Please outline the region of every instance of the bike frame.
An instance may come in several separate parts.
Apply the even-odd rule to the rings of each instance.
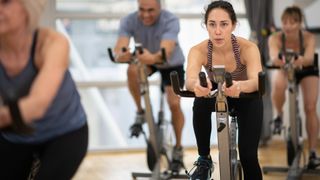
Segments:
[[[138,68],[139,76],[140,90],[141,98],[143,99],[145,107],[145,115],[148,127],[149,137],[143,132],[147,145],[147,154],[148,158],[151,158],[150,162],[154,160],[156,161],[151,173],[132,172],[132,178],[135,179],[139,177],[150,177],[150,179],[155,180],[175,178],[176,179],[186,179],[187,177],[186,175],[172,174],[165,172],[161,172],[160,166],[161,160],[161,155],[165,155],[168,164],[170,164],[170,159],[166,151],[167,151],[163,146],[162,140],[163,140],[162,134],[160,128],[162,124],[160,123],[164,123],[163,112],[164,108],[163,107],[164,104],[163,99],[164,93],[162,90],[161,93],[160,108],[158,116],[158,125],[153,115],[152,105],[150,97],[148,77],[147,70],[147,66],[139,61],[133,53],[132,63],[136,63]],[[111,61],[115,62],[113,54],[111,49],[109,47],[108,51]],[[162,49],[162,56],[165,63],[166,60],[165,51],[166,50]],[[141,47],[136,45],[136,50],[139,50],[134,53],[143,53],[141,52],[137,52],[143,49]],[[153,162],[150,163],[153,164]]]
[[[214,76],[213,78],[218,85],[218,88],[210,93],[207,98],[216,97],[216,101],[215,105],[216,109],[217,136],[218,142],[219,160],[220,178],[222,180],[236,180],[237,175],[238,175],[237,171],[241,171],[239,173],[240,177],[242,174],[241,169],[242,171],[241,165],[238,160],[238,156],[236,144],[237,136],[237,132],[236,117],[232,115],[231,124],[229,121],[229,113],[227,99],[222,89],[222,86],[226,79],[224,66],[213,66],[213,70]],[[171,75],[171,79],[174,90],[174,92],[182,97],[195,97],[194,92],[182,90],[180,88],[178,74],[174,71]],[[259,93],[241,93],[239,98],[252,97],[258,97],[264,95],[264,73],[259,73]],[[200,79],[200,82],[207,81]],[[225,83],[228,84],[228,81]]]
[[[297,180],[302,178],[303,173],[320,174],[320,171],[314,170],[307,170],[305,167],[301,166],[301,158],[303,154],[303,140],[301,131],[302,127],[300,115],[299,116],[298,97],[299,89],[296,83],[295,72],[295,68],[291,62],[292,59],[295,54],[289,52],[285,54],[285,64],[282,69],[287,73],[288,89],[287,87],[288,92],[289,106],[288,111],[289,109],[289,122],[290,130],[288,127],[289,134],[288,139],[289,137],[289,143],[288,141],[287,146],[292,142],[294,155],[291,165],[289,164],[289,167],[263,167],[263,171],[265,174],[269,172],[287,172],[287,180]],[[280,67],[269,65],[266,67],[269,69],[280,69]],[[287,148],[288,151],[290,147],[287,147]],[[287,157],[290,158],[288,153]],[[317,58],[314,59],[317,61]],[[314,56],[317,57],[317,55]],[[289,158],[288,161],[289,162]]]
[[[231,158],[237,158],[237,150],[236,153],[235,151],[236,155],[235,157],[231,157],[231,144],[236,144],[236,142],[232,142],[231,140],[235,140],[237,139],[231,137],[230,131],[229,120],[229,113],[227,100],[222,90],[222,85],[224,82],[224,75],[225,73],[224,66],[214,66],[213,69],[215,82],[218,84],[218,87],[216,95],[216,101],[215,106],[216,112],[217,134],[218,142],[219,160],[220,178],[223,180],[232,180],[236,179],[233,176],[234,169],[232,165],[232,161],[238,161]],[[235,126],[230,126],[233,127]]]

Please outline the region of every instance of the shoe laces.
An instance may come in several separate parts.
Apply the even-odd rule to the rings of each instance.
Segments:
[[[183,148],[181,147],[174,147],[173,151],[172,158],[174,161],[182,161],[183,157]]]
[[[145,121],[145,115],[144,111],[142,112],[136,114],[134,125],[135,124],[143,124]]]
[[[193,165],[194,165],[190,171],[186,171],[186,174],[190,177],[191,177],[195,174],[202,174],[206,171],[208,171],[206,170],[212,171],[212,166],[213,168],[212,161],[211,159],[206,159],[199,157],[197,161],[195,161]],[[192,172],[193,172],[191,176],[190,173]]]
[[[278,115],[274,121],[273,120],[274,126],[273,134],[281,134],[282,124],[282,118],[279,116]]]

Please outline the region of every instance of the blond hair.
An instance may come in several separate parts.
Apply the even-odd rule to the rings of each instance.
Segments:
[[[47,0],[20,0],[26,11],[28,16],[27,21],[28,19],[28,29],[32,31],[38,27],[41,15],[46,5]]]

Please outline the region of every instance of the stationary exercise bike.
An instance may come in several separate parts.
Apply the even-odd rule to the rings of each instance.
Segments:
[[[180,175],[179,172],[172,172],[169,167],[166,170],[162,171],[161,164],[162,157],[165,157],[166,164],[170,166],[172,162],[171,152],[173,151],[174,143],[173,129],[170,122],[167,121],[164,117],[164,90],[161,86],[161,90],[160,109],[158,113],[158,122],[154,119],[152,108],[149,91],[148,75],[146,71],[146,65],[139,62],[136,56],[136,53],[143,53],[143,50],[140,44],[136,44],[134,52],[132,54],[132,58],[128,63],[136,63],[138,67],[139,74],[140,92],[143,98],[145,107],[145,118],[147,122],[149,133],[149,138],[146,134],[142,128],[138,126],[133,128],[133,136],[138,137],[141,132],[143,134],[147,145],[147,164],[150,171],[153,171],[150,173],[143,173],[133,172],[132,175],[133,179],[140,177],[149,177],[154,180],[165,179],[187,179],[187,175]],[[117,63],[110,48],[108,48],[108,53],[110,58],[113,62]],[[161,51],[163,62],[164,64],[166,61],[166,56],[165,49],[162,47]],[[124,47],[121,51],[127,51]]]
[[[217,127],[218,143],[220,175],[219,179],[224,180],[242,180],[243,176],[242,167],[240,162],[238,159],[238,155],[236,141],[237,143],[237,118],[236,114],[233,109],[229,112],[227,99],[222,88],[223,83],[226,82],[226,87],[230,87],[232,84],[232,78],[230,73],[225,72],[225,69],[223,65],[213,66],[214,81],[218,84],[217,89],[211,91],[207,98],[216,98],[216,104],[215,102],[216,112],[216,119]],[[195,97],[194,92],[182,90],[180,88],[179,80],[177,72],[171,72],[171,79],[174,90],[176,94],[182,97]],[[259,75],[259,91],[252,93],[241,93],[239,98],[257,98],[261,97],[264,93],[264,80],[265,76],[262,71]],[[204,72],[200,72],[199,77],[201,86],[207,87],[206,76]],[[231,121],[229,121],[229,114],[231,117]]]
[[[303,150],[302,124],[301,118],[299,113],[298,102],[298,91],[299,89],[296,83],[295,72],[297,71],[293,65],[292,60],[296,60],[299,56],[297,54],[291,51],[287,51],[278,55],[281,60],[283,55],[285,60],[285,65],[282,67],[270,65],[266,65],[268,69],[283,69],[287,74],[288,81],[289,111],[289,126],[287,129],[287,135],[286,139],[287,149],[287,161],[288,167],[263,167],[264,174],[271,172],[287,172],[287,179],[292,180],[301,179],[304,173],[315,174],[320,174],[320,170],[311,170],[306,168],[306,163],[301,164],[301,158],[306,159]],[[315,55],[314,67],[317,68],[318,66],[318,57],[316,53]]]

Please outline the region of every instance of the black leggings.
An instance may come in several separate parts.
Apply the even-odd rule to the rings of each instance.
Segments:
[[[87,151],[88,141],[88,126],[86,125],[81,128],[40,144],[17,144],[9,142],[0,135],[0,179],[17,180],[26,180],[30,172],[34,154],[39,155],[40,162],[41,164],[38,172],[35,178],[37,180],[70,180],[76,172]]]
[[[260,136],[263,117],[263,105],[261,99],[236,99],[228,98],[229,111],[233,108],[237,111],[238,127],[238,144],[240,160],[243,167],[244,175],[244,180],[262,180],[262,175],[257,155],[259,140]],[[195,98],[193,108],[193,125],[198,147],[198,152],[200,156],[208,156],[210,153],[210,149],[211,121],[211,113],[215,111],[215,98]]]

